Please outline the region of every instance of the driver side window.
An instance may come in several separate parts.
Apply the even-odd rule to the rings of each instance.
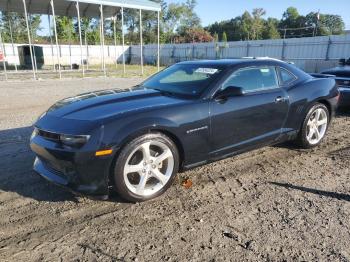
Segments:
[[[222,90],[226,89],[228,87],[241,87],[244,93],[247,93],[262,90],[269,89],[278,88],[278,82],[276,72],[274,66],[264,66],[260,67],[253,67],[243,68],[238,70],[233,73],[223,85]]]

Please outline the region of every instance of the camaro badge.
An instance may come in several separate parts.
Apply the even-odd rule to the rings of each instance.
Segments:
[[[203,130],[208,129],[208,126],[204,126],[202,127],[198,127],[200,128],[192,129],[185,132],[188,134],[189,134]]]

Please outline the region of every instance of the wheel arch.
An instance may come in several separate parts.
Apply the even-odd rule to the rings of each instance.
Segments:
[[[320,98],[322,99],[317,99],[309,103],[309,105],[303,110],[305,110],[301,116],[301,120],[299,124],[298,122],[298,127],[297,125],[299,132],[302,127],[305,119],[308,113],[315,104],[320,103],[318,104],[323,104],[328,109],[329,113],[330,121],[334,112],[333,113],[332,108],[331,104],[326,100],[328,99]]]
[[[138,137],[143,135],[155,133],[160,133],[167,136],[175,145],[178,151],[179,157],[179,171],[181,172],[185,158],[184,148],[182,143],[178,137],[177,135],[165,128],[157,127],[147,127],[149,128],[144,128],[136,131],[124,138],[118,147],[117,151],[116,152],[113,157],[109,170],[109,174],[108,183],[111,186],[115,185],[114,184],[114,170],[117,159],[118,158],[121,151],[129,142]]]
[[[171,139],[176,146],[179,154],[179,170],[181,170],[182,169],[185,158],[185,154],[183,144],[177,135],[176,135],[172,132],[166,129],[155,128],[153,129],[149,129],[150,133],[156,132],[161,133],[165,135]]]
[[[332,119],[334,113],[331,105],[330,102],[325,99],[321,99],[317,101],[316,102],[316,103],[320,103],[326,106],[329,112],[329,115],[331,121],[331,117]]]

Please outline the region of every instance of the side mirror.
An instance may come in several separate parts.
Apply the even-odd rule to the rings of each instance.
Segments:
[[[227,99],[229,97],[240,96],[244,95],[243,88],[234,86],[229,86],[225,88],[225,89],[218,92],[215,97],[216,99],[221,100]]]

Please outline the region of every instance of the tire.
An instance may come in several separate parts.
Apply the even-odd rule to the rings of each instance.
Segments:
[[[179,156],[177,148],[173,141],[168,137],[161,133],[152,133],[139,136],[124,146],[116,160],[114,171],[114,179],[116,190],[123,199],[133,202],[140,202],[149,200],[157,197],[164,193],[171,185],[178,171],[179,165]]]
[[[312,148],[318,146],[323,140],[327,132],[329,126],[330,120],[330,114],[328,108],[323,104],[319,103],[315,103],[309,110],[304,120],[296,141],[299,146],[306,149]],[[319,119],[317,121],[316,118],[318,113],[321,115],[318,115]],[[318,131],[317,133],[316,128]]]

